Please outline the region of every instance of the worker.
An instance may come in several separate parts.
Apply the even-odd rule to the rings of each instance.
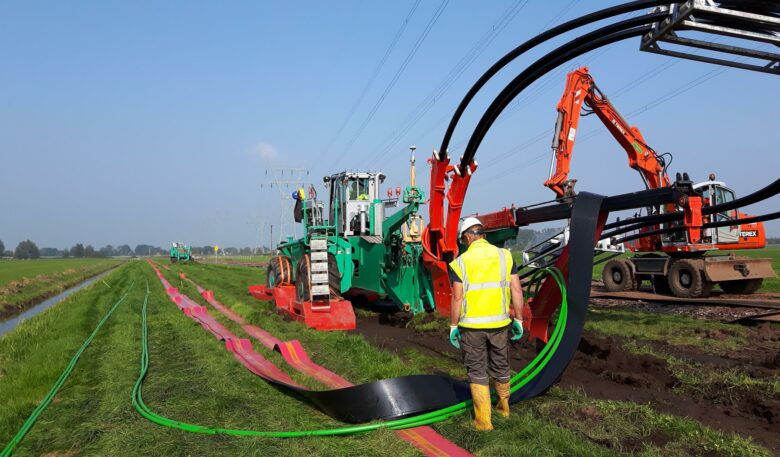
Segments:
[[[467,250],[449,264],[449,273],[452,286],[450,341],[455,347],[461,349],[473,400],[475,418],[474,423],[476,429],[481,431],[492,430],[490,391],[490,377],[494,380],[498,399],[497,410],[503,417],[509,417],[509,388],[510,372],[508,355],[509,341],[517,341],[523,336],[522,317],[523,297],[519,278],[511,254],[508,250],[491,245],[485,238],[485,232],[482,223],[476,217],[467,217],[460,223],[459,238],[462,245],[467,246]],[[509,305],[510,300],[515,318],[510,317]]]

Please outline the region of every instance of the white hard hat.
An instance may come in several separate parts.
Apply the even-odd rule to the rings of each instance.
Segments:
[[[458,238],[460,238],[466,230],[476,225],[482,225],[481,221],[475,217],[466,217],[460,221],[460,226],[458,232]]]

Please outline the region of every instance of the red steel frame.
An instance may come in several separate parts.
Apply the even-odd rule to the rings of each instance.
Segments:
[[[294,319],[302,322],[309,327],[319,330],[352,330],[356,328],[356,318],[351,302],[340,297],[332,299],[327,303],[321,303],[308,301],[302,302],[297,301],[295,287],[290,285],[282,285],[271,288],[261,285],[250,285],[247,290],[255,298],[265,301],[273,301],[278,312],[290,316]]]

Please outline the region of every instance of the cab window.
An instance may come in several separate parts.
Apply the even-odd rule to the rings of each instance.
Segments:
[[[733,201],[735,199],[734,192],[728,189],[721,187],[715,187],[715,204],[721,204]]]
[[[715,199],[714,204],[718,205],[734,201],[735,197],[733,190],[718,186],[714,186],[714,193]],[[737,217],[736,210],[729,210],[731,211],[720,213],[718,215],[718,220],[733,219]]]

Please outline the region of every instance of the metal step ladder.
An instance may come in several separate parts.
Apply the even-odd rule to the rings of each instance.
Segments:
[[[326,310],[330,308],[330,293],[329,280],[328,257],[328,244],[326,238],[318,238],[312,237],[310,240],[310,293],[313,310]]]

